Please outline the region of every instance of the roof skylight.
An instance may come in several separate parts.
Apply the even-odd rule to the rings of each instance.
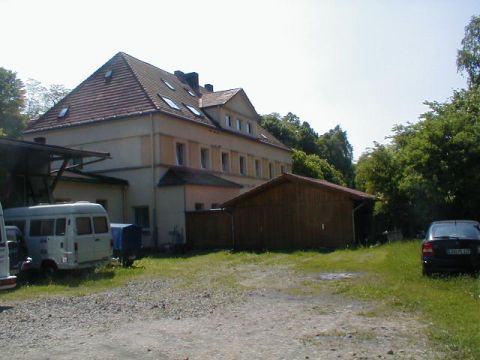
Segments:
[[[194,107],[189,105],[183,104],[196,116],[201,116],[201,113]]]
[[[62,108],[58,115],[58,118],[63,118],[67,116],[68,115],[69,107],[70,106],[64,106],[66,107]]]
[[[192,97],[196,97],[196,94],[191,90],[187,88],[184,89],[189,93],[187,94],[191,95]]]
[[[105,74],[104,79],[105,77],[105,81],[107,81],[111,80],[113,74],[113,70],[109,69],[111,70],[108,70]]]
[[[174,86],[170,83],[167,81],[163,79],[162,80],[167,86],[168,87],[172,90],[174,91],[176,90]]]
[[[160,94],[157,95],[164,101],[172,108],[178,110],[180,110],[179,106],[171,99]]]

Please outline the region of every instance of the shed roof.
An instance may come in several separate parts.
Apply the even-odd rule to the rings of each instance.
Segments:
[[[79,182],[86,183],[95,183],[115,185],[119,185],[128,186],[128,181],[123,179],[112,177],[94,173],[86,173],[79,170],[74,169],[65,170],[62,174],[61,179],[65,181]],[[57,174],[55,172],[51,174]]]
[[[257,195],[268,189],[287,182],[295,182],[311,186],[315,186],[333,191],[341,192],[347,195],[354,200],[375,200],[375,196],[353,189],[335,184],[324,180],[311,178],[289,173],[285,173],[244,193],[222,204],[222,207],[233,207],[242,201]]]
[[[209,186],[229,188],[242,188],[242,185],[236,183],[222,178],[212,174],[210,172],[181,167],[171,167],[160,180],[158,183],[159,187],[183,185],[194,185]]]

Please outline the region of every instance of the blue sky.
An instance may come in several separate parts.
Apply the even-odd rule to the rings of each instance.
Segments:
[[[444,101],[457,89],[465,86],[465,78],[456,72],[456,53],[464,34],[464,28],[472,15],[480,15],[480,2],[464,0],[382,1],[320,1],[252,1],[181,1],[112,1],[0,0],[2,19],[0,26],[0,66],[16,71],[23,80],[34,78],[46,84],[57,83],[73,88],[116,53],[123,51],[168,71],[198,71],[201,83],[212,83],[216,90],[243,87],[260,114],[292,112],[311,124],[317,132],[322,133],[339,124],[347,131],[356,158],[376,141],[384,142],[394,124],[413,122],[428,109],[422,104],[426,100]]]

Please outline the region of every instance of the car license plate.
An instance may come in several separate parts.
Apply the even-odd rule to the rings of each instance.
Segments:
[[[449,255],[467,255],[471,254],[471,249],[447,249],[446,253]]]

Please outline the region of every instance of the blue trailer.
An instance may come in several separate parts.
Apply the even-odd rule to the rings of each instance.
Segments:
[[[114,249],[113,251],[114,257],[118,257],[124,267],[128,267],[132,265],[134,260],[139,260],[142,256],[142,227],[134,224],[129,224],[111,223],[111,229],[114,245]]]

